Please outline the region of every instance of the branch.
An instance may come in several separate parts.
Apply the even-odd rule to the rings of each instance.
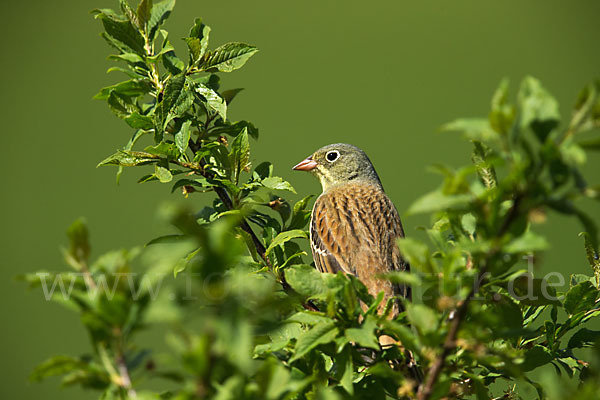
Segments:
[[[123,337],[120,328],[117,328],[118,330],[115,344],[113,350],[117,369],[116,370],[111,359],[109,356],[103,343],[98,344],[97,349],[102,363],[105,369],[111,378],[111,381],[122,389],[126,391],[128,399],[136,400],[137,394],[133,387],[131,379],[125,358],[122,346]]]
[[[258,238],[244,218],[240,224],[240,228],[249,234],[251,238],[257,252],[269,267],[271,267],[271,263],[266,255],[266,249],[262,243]],[[215,191],[225,206],[230,210],[234,208],[231,200],[228,194],[225,189],[218,187],[214,189]]]
[[[262,242],[261,242],[245,219],[244,218],[240,224],[240,228],[250,235],[256,251],[260,256],[268,267],[272,270],[272,265],[266,254],[266,249]],[[220,187],[215,187],[214,189],[220,199],[228,210],[233,210],[234,206],[230,197],[226,190]],[[201,168],[195,170],[204,177],[208,179],[212,178],[212,174],[204,169],[206,163],[202,158],[199,163]],[[288,293],[296,293],[287,282],[284,275],[277,277],[283,288]],[[189,143],[189,147],[195,155],[200,148],[202,146],[190,139]],[[310,301],[301,304],[305,309],[313,311],[319,311],[317,307]]]
[[[240,228],[249,234],[255,247],[256,251],[264,261],[268,267],[272,267],[271,263],[266,255],[266,249],[265,247],[253,231],[245,219],[244,218],[240,224]],[[220,187],[213,188],[221,201],[228,210],[233,210],[234,206],[230,197],[226,190]],[[201,168],[196,171],[202,175],[202,176],[208,179],[212,179],[213,178],[212,174],[205,169],[206,163],[202,158],[199,163]],[[189,147],[195,155],[202,146],[190,139]]]
[[[492,259],[501,249],[497,246],[491,249],[486,258],[485,263],[481,268],[473,287],[470,292],[459,307],[455,311],[447,334],[443,344],[442,352],[437,356],[429,370],[424,384],[419,389],[417,396],[417,400],[426,400],[430,398],[431,394],[445,364],[446,359],[456,346],[456,340],[459,329],[467,314],[469,304],[476,294],[489,268],[489,264]],[[516,194],[513,204],[497,234],[498,238],[502,237],[507,231],[518,215],[518,208],[523,197],[523,194]]]
[[[131,380],[128,368],[125,360],[123,354],[119,352],[116,360],[119,373],[122,382],[122,386],[127,392],[128,397],[132,399],[137,399],[137,392],[133,389]]]
[[[459,307],[455,311],[450,327],[443,345],[442,352],[436,358],[429,370],[425,382],[420,388],[417,394],[417,400],[428,400],[445,364],[446,359],[450,353],[456,346],[456,340],[459,328],[466,315],[470,302],[476,294],[476,288],[481,280],[487,272],[487,265],[483,265],[475,283],[471,291]]]

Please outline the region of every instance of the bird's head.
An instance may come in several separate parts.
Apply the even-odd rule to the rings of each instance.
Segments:
[[[349,144],[338,143],[325,146],[317,150],[310,156],[293,167],[294,170],[308,171],[315,175],[320,181],[324,192],[332,186],[341,185],[354,182],[363,182],[381,186],[379,178],[367,155],[361,149]]]

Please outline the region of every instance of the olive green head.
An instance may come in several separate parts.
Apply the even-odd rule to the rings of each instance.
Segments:
[[[361,149],[349,144],[338,143],[325,146],[315,151],[312,155],[301,162],[294,167],[295,170],[299,170],[308,171],[315,175],[320,181],[324,191],[333,186],[341,185],[356,182],[364,182],[376,185],[381,186],[379,178],[367,155]]]

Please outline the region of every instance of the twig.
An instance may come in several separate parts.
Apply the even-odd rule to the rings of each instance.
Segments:
[[[119,330],[114,349],[116,369],[103,344],[99,344],[97,348],[101,361],[105,369],[108,373],[112,382],[127,392],[128,398],[135,399],[137,398],[137,394],[133,387],[128,368],[127,366],[122,348],[122,341],[123,339],[121,331]]]
[[[483,278],[487,272],[487,265],[481,269],[474,287],[459,307],[455,311],[450,327],[443,345],[442,351],[436,358],[429,370],[427,374],[425,382],[420,388],[417,394],[417,400],[425,400],[429,398],[444,366],[446,359],[450,353],[456,346],[456,340],[459,328],[466,315],[470,302],[473,298],[475,296],[477,284]]]
[[[417,395],[417,400],[428,400],[445,364],[446,359],[450,353],[456,346],[456,340],[459,329],[466,316],[470,302],[475,296],[480,286],[481,282],[485,277],[489,268],[489,262],[499,251],[499,247],[495,246],[490,250],[484,264],[481,268],[473,287],[460,306],[456,309],[443,345],[442,351],[435,359],[427,374],[425,382],[419,389]],[[497,237],[500,238],[506,233],[512,223],[518,215],[518,210],[523,194],[517,194],[510,209],[499,230]]]
[[[125,360],[123,355],[119,350],[116,360],[119,373],[122,382],[122,386],[127,392],[128,397],[132,399],[137,399],[137,393],[133,388],[128,368]]]
[[[240,228],[247,233],[251,238],[256,251],[270,269],[273,270],[272,265],[266,254],[266,248],[254,232],[246,220],[244,218],[240,224]],[[215,187],[214,189],[219,198],[227,209],[232,211],[234,208],[234,204],[226,190],[220,187]],[[204,168],[206,166],[206,162],[202,159],[198,162],[201,168],[196,171],[208,179],[213,178],[212,174]],[[285,279],[285,276],[281,275],[278,279],[284,290],[288,293],[294,293],[294,291]],[[195,155],[199,151],[201,147],[200,143],[195,142],[190,139],[188,146]],[[309,301],[306,303],[302,303],[303,308],[312,311],[319,311],[317,307],[311,302]]]
[[[257,252],[269,267],[271,267],[270,261],[266,255],[266,249],[262,243],[258,238],[249,225],[245,219],[240,223],[240,228],[249,234],[251,238]],[[215,191],[225,206],[230,210],[234,208],[231,200],[228,194],[225,189],[216,186]]]
[[[266,255],[266,248],[258,238],[245,219],[240,224],[240,228],[250,235],[251,238],[257,252],[267,265],[267,266],[272,267],[271,263]],[[224,206],[229,210],[234,210],[234,204],[226,190],[220,187],[215,187],[214,189]],[[199,162],[200,168],[197,172],[207,179],[213,178],[212,173],[205,170],[206,163],[202,158]],[[200,150],[201,146],[199,143],[190,140],[189,147],[195,155]]]

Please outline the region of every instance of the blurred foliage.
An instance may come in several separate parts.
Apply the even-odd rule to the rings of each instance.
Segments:
[[[109,57],[122,64],[109,70],[125,74],[129,79],[103,89],[96,95],[135,132],[126,145],[98,165],[118,165],[118,178],[126,167],[152,168],[138,181],[167,183],[187,197],[195,193],[215,194],[212,205],[196,212],[173,206],[162,209],[162,216],[176,227],[179,233],[158,237],[142,248],[114,251],[90,261],[89,233],[82,219],[68,229],[69,246],[63,252],[71,272],[40,272],[21,277],[33,286],[41,286],[45,296],[77,312],[90,337],[90,353],[77,357],[60,354],[39,365],[32,374],[33,381],[61,374],[63,386],[76,385],[99,391],[101,399],[282,399],[491,398],[518,399],[532,386],[540,399],[598,399],[600,372],[600,333],[584,325],[600,314],[600,268],[597,226],[579,207],[580,199],[599,199],[600,187],[590,185],[580,171],[589,151],[599,150],[600,137],[580,141],[577,134],[600,127],[600,82],[584,88],[566,125],[561,127],[557,103],[535,78],[525,77],[513,102],[505,80],[494,93],[488,118],[459,119],[444,125],[443,130],[461,131],[473,145],[472,164],[455,169],[439,165],[433,167],[444,177],[441,187],[416,200],[408,212],[432,214],[428,244],[409,238],[398,241],[400,248],[413,267],[411,273],[393,273],[384,277],[396,283],[410,284],[422,294],[422,302],[404,303],[405,311],[392,321],[377,313],[383,296],[373,298],[355,277],[320,273],[308,264],[298,242],[306,239],[311,195],[293,204],[281,197],[283,192],[295,192],[290,184],[274,174],[271,163],[250,164],[250,139],[258,139],[258,130],[250,121],[228,121],[227,110],[241,89],[221,90],[219,74],[240,69],[258,49],[243,43],[229,43],[209,51],[210,28],[197,18],[185,42],[189,50],[186,62],[177,56],[163,25],[176,2],[143,0],[134,8],[122,0],[120,13],[106,9],[93,11],[106,29],[102,36],[118,53]],[[583,242],[590,266],[590,275],[572,275],[565,293],[520,266],[524,256],[532,259],[549,245],[534,227],[544,222],[550,209],[581,221]],[[139,346],[139,332],[166,328],[170,351],[163,353]],[[381,347],[379,336],[392,336],[399,345]],[[536,382],[531,371],[538,369],[545,371]]]

